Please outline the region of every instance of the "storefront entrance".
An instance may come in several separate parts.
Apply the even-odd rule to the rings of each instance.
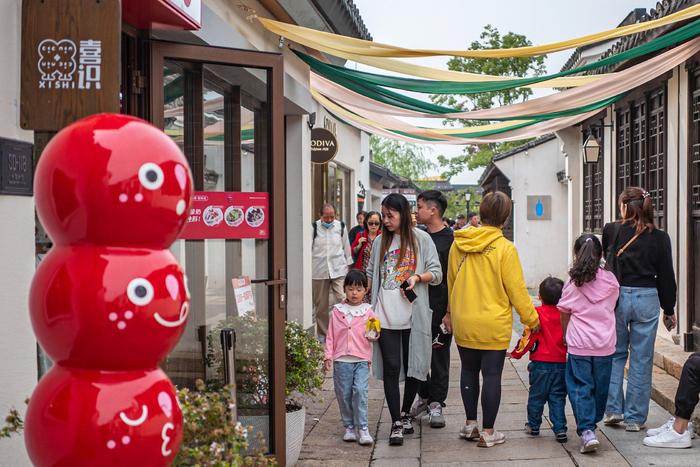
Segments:
[[[236,330],[235,368],[239,420],[262,434],[267,447],[282,463],[285,450],[285,378],[284,335],[286,282],[285,217],[285,171],[283,105],[283,64],[282,55],[153,41],[150,50],[150,120],[165,131],[182,149],[192,168],[195,192],[264,193],[269,201],[268,220],[269,232],[260,238],[178,240],[171,249],[185,269],[192,298],[187,328],[178,346],[163,365],[175,384],[191,387],[198,378],[219,385],[222,379],[219,332],[224,326]],[[237,304],[231,279],[250,277],[255,305],[254,310]],[[258,435],[254,433],[249,439],[256,440]]]

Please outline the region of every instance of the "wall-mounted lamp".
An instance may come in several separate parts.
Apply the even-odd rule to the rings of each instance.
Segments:
[[[316,121],[316,114],[317,113],[313,112],[308,115],[308,119],[307,123],[310,130],[313,129]]]
[[[600,155],[601,148],[595,136],[591,135],[586,139],[583,145],[583,156],[585,164],[594,164],[598,162]]]

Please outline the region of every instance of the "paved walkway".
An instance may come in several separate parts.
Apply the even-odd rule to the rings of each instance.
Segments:
[[[653,465],[674,466],[700,466],[700,440],[695,440],[692,449],[670,450],[647,448],[641,444],[644,433],[626,433],[623,428],[602,427],[601,449],[593,455],[583,455],[578,452],[579,444],[575,431],[575,421],[567,401],[567,418],[569,426],[569,442],[561,445],[554,440],[552,430],[543,428],[540,437],[528,437],[522,429],[526,419],[527,387],[527,360],[507,360],[503,376],[503,398],[496,424],[497,429],[505,433],[507,440],[505,444],[486,449],[477,447],[475,443],[459,439],[458,432],[464,421],[464,413],[459,391],[459,358],[453,346],[450,388],[445,413],[447,425],[444,429],[430,429],[427,418],[415,424],[416,434],[406,435],[403,447],[388,446],[390,418],[384,399],[381,381],[370,380],[369,408],[370,428],[377,441],[371,448],[342,442],[343,429],[339,419],[339,411],[332,387],[332,379],[327,377],[320,399],[309,407],[306,426],[306,435],[298,466],[306,467],[314,466],[371,467],[398,466],[402,467],[425,466],[528,466],[643,466]],[[652,401],[649,419],[650,426],[658,426],[667,420],[669,414]]]

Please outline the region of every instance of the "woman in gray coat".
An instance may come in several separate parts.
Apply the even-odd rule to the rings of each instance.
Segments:
[[[374,376],[383,380],[385,396],[392,418],[392,427],[389,441],[391,445],[403,445],[403,433],[413,433],[412,420],[409,413],[412,402],[406,395],[415,394],[420,381],[425,381],[429,371],[432,351],[431,342],[432,337],[431,330],[432,313],[428,301],[428,285],[439,285],[442,281],[442,270],[436,249],[428,234],[413,227],[410,206],[405,197],[399,194],[390,194],[382,202],[383,229],[379,246],[375,244],[367,271],[371,286],[373,306],[382,328],[378,342],[374,344],[373,369]],[[399,380],[405,376],[406,387],[403,405],[400,411]]]

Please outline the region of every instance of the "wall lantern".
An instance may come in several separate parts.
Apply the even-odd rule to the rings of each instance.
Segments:
[[[600,155],[601,148],[596,138],[591,134],[586,140],[583,145],[583,156],[585,164],[594,164],[598,162]]]

